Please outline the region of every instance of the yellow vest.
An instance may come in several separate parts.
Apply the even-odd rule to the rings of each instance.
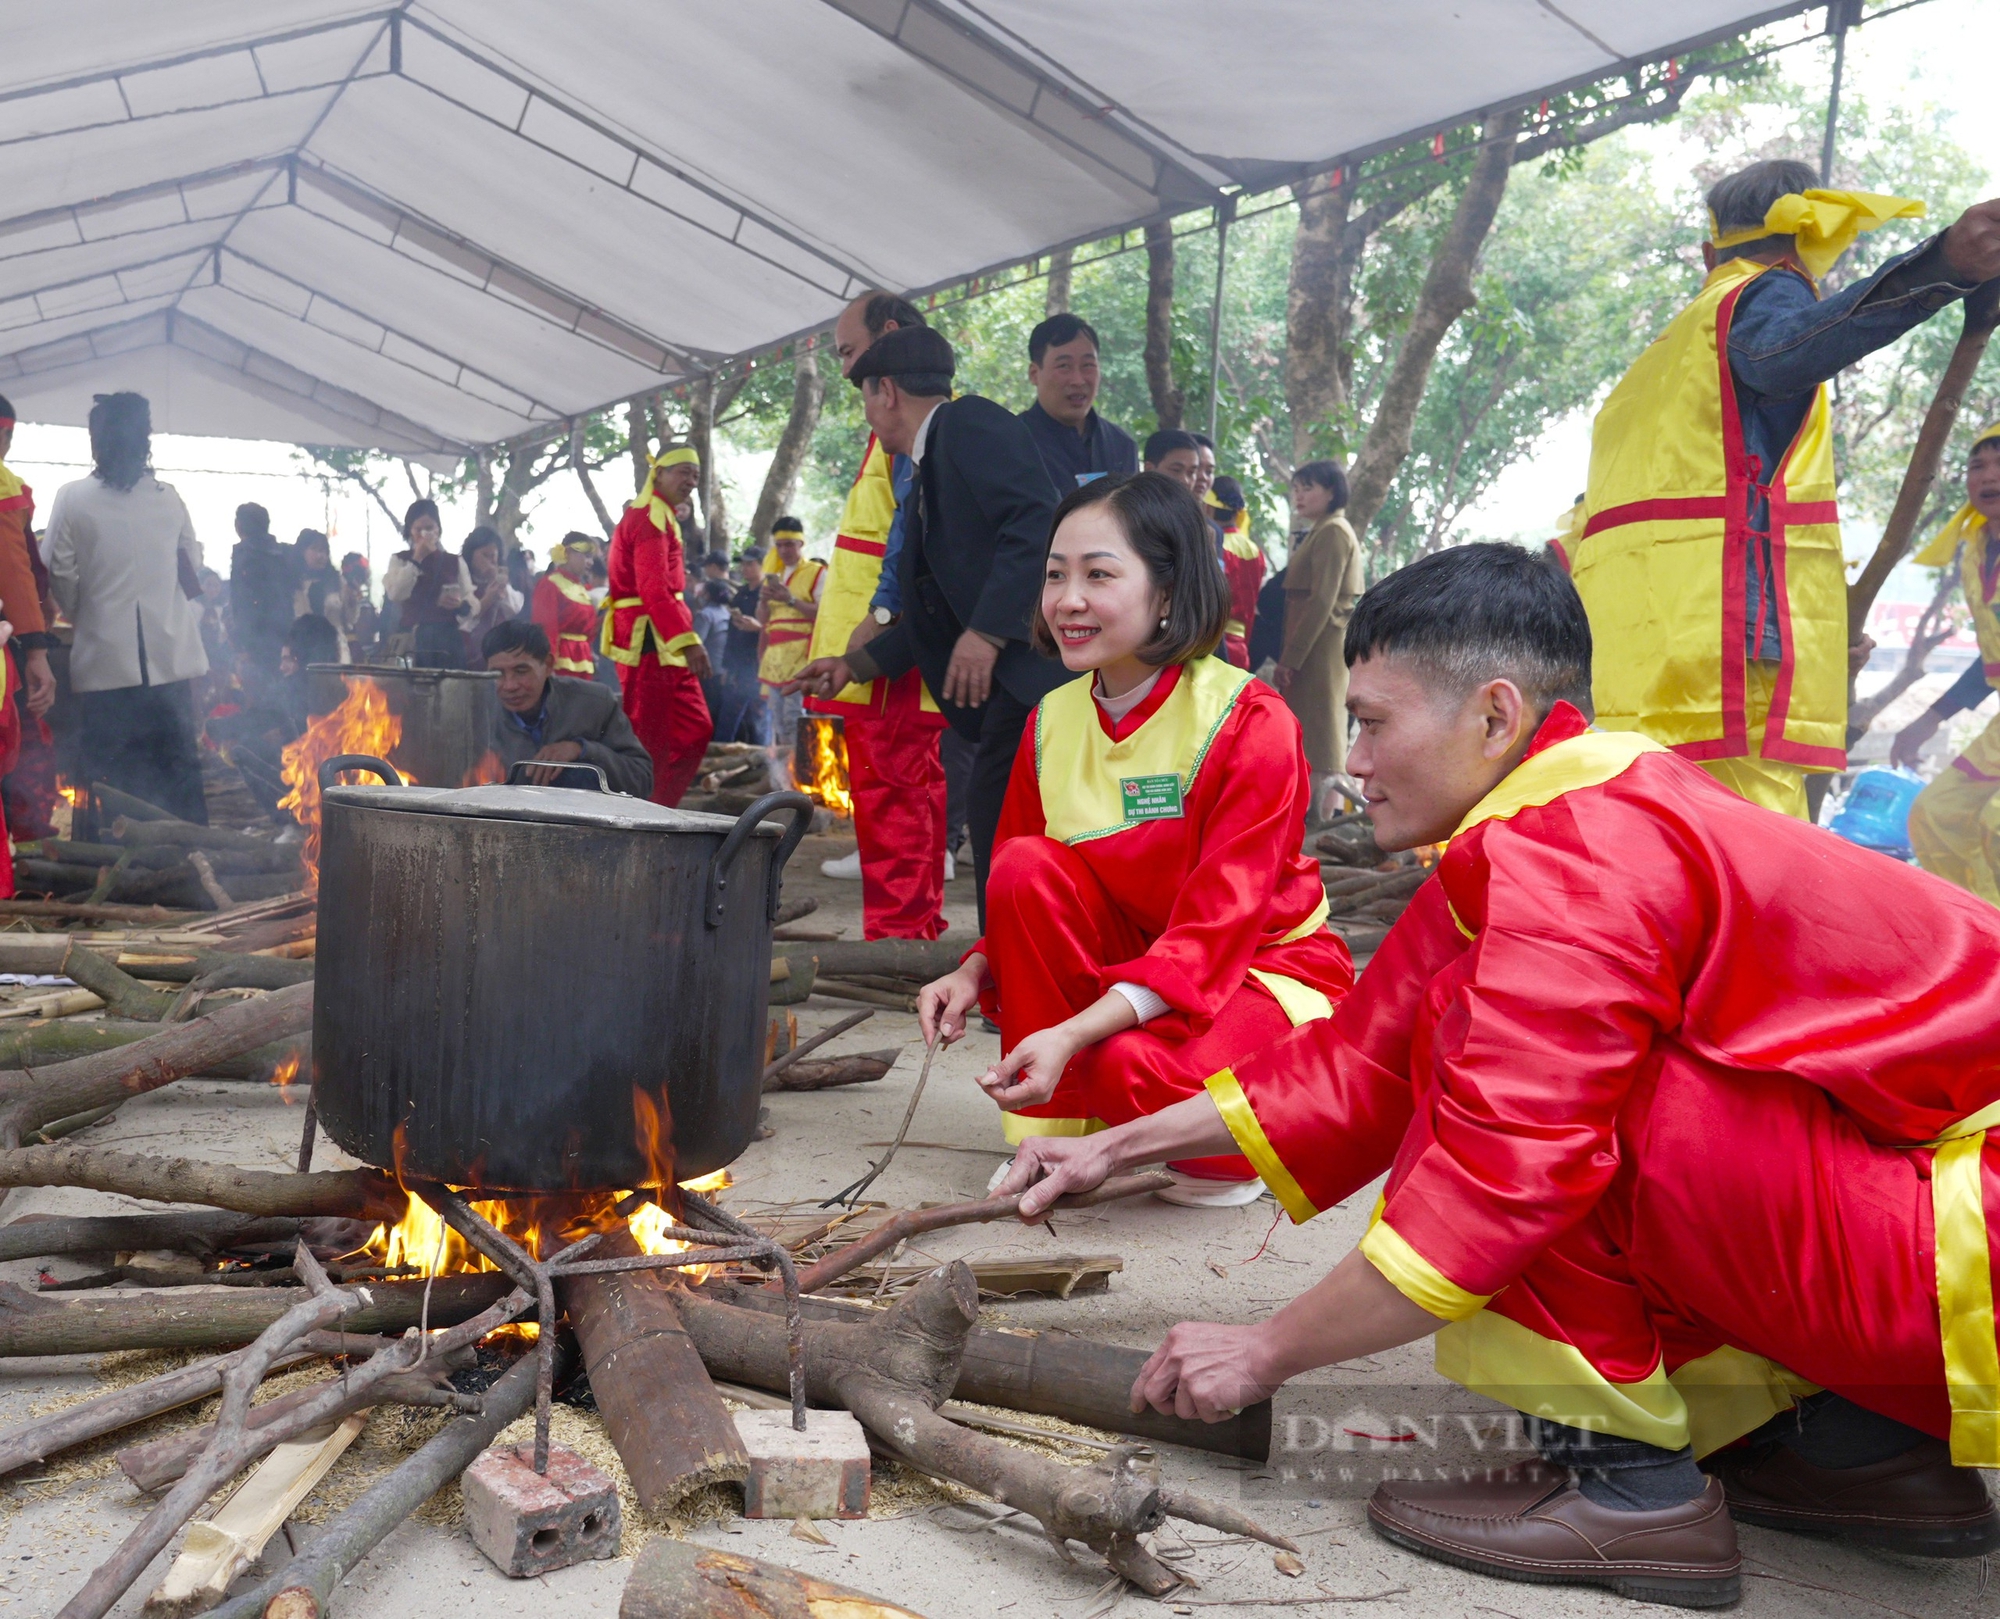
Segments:
[[[1595,648],[1593,689],[1598,726],[1608,730],[1637,730],[1695,761],[1744,757],[1749,751],[1746,693],[1746,572],[1755,540],[1747,528],[1752,485],[1726,352],[1728,323],[1740,293],[1766,266],[1738,258],[1716,267],[1691,305],[1672,321],[1614,389],[1595,420],[1583,535],[1572,557],[1572,577],[1589,615]],[[1777,625],[1782,650],[1762,750],[1765,758],[1813,769],[1844,769],[1848,638],[1845,582],[1827,401],[1822,387],[1779,468],[1765,470],[1770,490],[1772,573],[1769,610]]]
[[[1962,510],[1912,560],[1923,566],[1944,566],[1958,551],[1963,591],[1989,684],[2000,690],[2000,615],[1993,597],[2000,593],[2000,551],[1985,517],[1975,510]]]
[[[764,644],[759,666],[760,678],[771,685],[790,680],[807,661],[814,625],[798,608],[782,603],[772,603],[766,621]],[[825,570],[825,565],[814,558],[803,558],[792,572],[780,580],[801,601],[812,601],[814,587]]]

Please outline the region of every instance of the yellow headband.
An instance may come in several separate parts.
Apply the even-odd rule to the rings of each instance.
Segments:
[[[1956,512],[1930,541],[1913,555],[1912,561],[1921,566],[1943,566],[1949,563],[1961,543],[1972,538],[1986,526],[1987,519],[1968,502]],[[2000,422],[1986,428],[1975,438],[1968,454],[1986,443],[2000,441]]]
[[[677,446],[663,450],[651,458],[644,482],[629,507],[645,506],[655,526],[666,532],[674,520],[671,510],[655,489],[656,474],[663,468],[679,465],[699,465],[699,455],[689,446]],[[673,531],[678,535],[677,524]]]
[[[1773,236],[1794,236],[1796,254],[1815,279],[1823,278],[1859,236],[1897,218],[1918,218],[1928,211],[1923,201],[1878,194],[1815,189],[1802,193],[1788,193],[1773,202],[1761,224],[1721,233],[1712,211],[1709,217],[1713,245],[1723,249]]]

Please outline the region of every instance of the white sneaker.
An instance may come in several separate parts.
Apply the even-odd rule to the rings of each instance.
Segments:
[[[986,1190],[989,1196],[994,1194],[1015,1165],[1015,1158],[1010,1155],[993,1173],[987,1184]]]
[[[836,859],[822,860],[821,865],[822,874],[829,878],[844,880],[861,880],[861,859],[858,849],[847,856]]]
[[[1248,1205],[1263,1195],[1266,1189],[1262,1179],[1256,1178],[1241,1182],[1229,1182],[1191,1176],[1168,1168],[1166,1172],[1175,1184],[1152,1194],[1158,1199],[1179,1206],[1202,1208],[1230,1208]]]
[[[951,852],[947,850],[944,855],[944,880],[948,882],[955,880],[956,874],[955,860]]]

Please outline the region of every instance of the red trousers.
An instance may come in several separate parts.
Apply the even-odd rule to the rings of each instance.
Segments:
[[[1225,634],[1220,651],[1225,661],[1238,668],[1248,670],[1250,666],[1247,639],[1236,635]]]
[[[943,862],[946,839],[946,783],[940,753],[943,715],[923,710],[921,674],[912,669],[889,685],[881,713],[854,710],[842,721],[863,884],[864,938],[936,939],[942,932]]]
[[[988,886],[985,942],[1004,1054],[1030,1034],[1064,1021],[1102,998],[1104,964],[1133,960],[1149,943],[1078,854],[1055,839],[1023,835],[998,845]],[[1291,1030],[1290,1020],[1272,996],[1253,980],[1238,988],[1214,1019],[1198,1031],[1188,1014],[1174,1010],[1089,1048],[1073,1059],[1049,1102],[1019,1111],[1022,1119],[1099,1120],[1112,1127],[1154,1113],[1203,1090],[1206,1078]],[[1173,1167],[1191,1175],[1230,1181],[1250,1180],[1256,1172],[1240,1154],[1177,1162]]]
[[[1950,1432],[1934,1250],[1929,1149],[1875,1145],[1820,1089],[1781,1075],[1720,1068],[1678,1051],[1663,1056],[1633,1092],[1619,1120],[1619,1169],[1598,1207],[1486,1307],[1547,1338],[1574,1346],[1612,1382],[1635,1383],[1663,1365],[1669,1377],[1722,1347],[1748,1352],[1874,1410],[1941,1438]],[[2000,1208],[2000,1176],[1990,1149],[1981,1165],[1988,1222]],[[1709,1445],[1736,1436],[1710,1428]],[[1692,1410],[1699,1391],[1682,1387]],[[1698,1412],[1693,1437],[1703,1449]]]
[[[638,738],[654,761],[652,801],[669,807],[676,806],[697,774],[713,731],[713,723],[700,684],[687,668],[662,664],[649,654],[638,665],[619,665],[624,708]]]

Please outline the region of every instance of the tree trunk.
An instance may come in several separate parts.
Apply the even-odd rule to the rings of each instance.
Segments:
[[[751,539],[761,546],[769,543],[771,524],[788,509],[818,421],[825,389],[813,340],[801,339],[794,346],[795,385],[789,416],[768,469],[751,521]]]
[[[1144,234],[1148,261],[1148,289],[1145,316],[1144,368],[1159,429],[1181,428],[1184,398],[1181,390],[1175,386],[1172,368],[1172,317],[1175,271],[1175,248],[1171,220],[1146,226]]]
[[[1062,249],[1050,255],[1045,298],[1045,317],[1069,312],[1071,304],[1073,253],[1071,249]]]
[[[1300,209],[1288,281],[1285,382],[1291,427],[1292,467],[1329,451],[1329,426],[1348,401],[1348,329],[1356,245],[1347,239],[1353,189],[1343,168],[1332,176],[1320,176],[1292,187]]]
[[[1520,118],[1518,110],[1488,116],[1482,127],[1480,150],[1465,189],[1436,251],[1362,448],[1349,475],[1348,521],[1358,534],[1364,534],[1386,500],[1387,493],[1410,449],[1415,418],[1437,352],[1454,322],[1477,302],[1471,282],[1477,260],[1506,190]]]
[[[713,460],[714,423],[723,416],[748,381],[749,371],[739,366],[732,375],[719,377],[713,372],[690,390],[689,415],[689,443],[700,458],[699,500],[710,548],[727,550],[730,533],[726,499]]]
[[[596,487],[583,458],[583,422],[579,420],[572,424],[569,447],[570,463],[608,539],[615,529],[615,523]]]
[[[631,488],[635,492],[644,485],[653,450],[652,440],[650,435],[651,417],[643,397],[636,396],[627,401],[628,450],[632,468]]]

